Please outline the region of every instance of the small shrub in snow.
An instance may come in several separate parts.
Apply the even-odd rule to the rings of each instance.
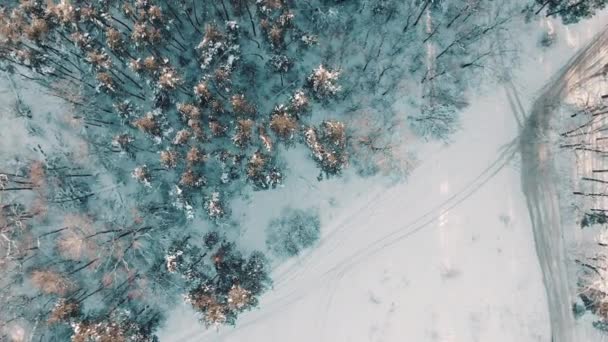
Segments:
[[[585,213],[583,219],[582,219],[580,224],[581,228],[585,228],[596,224],[603,225],[607,223],[608,221],[608,215],[602,212],[593,212],[591,213]]]
[[[556,39],[556,35],[554,31],[553,30],[549,30],[542,33],[541,37],[539,42],[542,47],[549,47],[553,45],[555,43]]]
[[[269,250],[276,255],[280,257],[291,257],[299,254],[302,250],[313,246],[319,240],[321,224],[318,211],[313,209],[306,210],[290,208],[283,210],[281,217],[272,221],[267,229],[267,236],[266,243]]]

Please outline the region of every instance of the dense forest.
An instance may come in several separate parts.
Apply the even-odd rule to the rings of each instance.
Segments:
[[[11,90],[12,104],[2,117],[3,136],[23,129],[24,135],[0,147],[0,341],[152,341],[166,314],[177,301],[187,301],[201,315],[202,327],[236,323],[239,314],[256,306],[259,296],[271,288],[270,259],[265,252],[239,249],[237,222],[231,217],[230,200],[251,191],[271,191],[289,178],[283,154],[303,146],[318,169],[312,180],[338,176],[351,169],[364,178],[384,173],[402,179],[410,166],[399,147],[404,128],[424,139],[447,142],[459,126],[459,112],[468,105],[467,94],[486,79],[505,76],[490,65],[508,66],[516,53],[507,26],[522,13],[561,16],[566,24],[590,16],[606,2],[537,1],[533,4],[506,1],[288,0],[188,0],[68,1],[4,0],[0,12],[0,68]],[[315,212],[286,211],[268,229],[269,251],[275,256],[290,257],[315,244],[321,225]],[[394,109],[397,103],[411,109],[406,118]]]

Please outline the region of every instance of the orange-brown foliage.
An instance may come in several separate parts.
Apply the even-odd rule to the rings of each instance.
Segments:
[[[292,137],[298,126],[295,118],[288,114],[284,112],[278,113],[272,115],[270,122],[270,127],[280,138],[284,139],[288,139]]]
[[[33,285],[44,293],[47,294],[54,294],[62,296],[66,295],[72,288],[72,284],[69,279],[60,274],[59,273],[47,270],[37,270],[32,272],[30,279]]]

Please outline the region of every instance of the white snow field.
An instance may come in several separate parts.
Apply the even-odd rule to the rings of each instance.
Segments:
[[[543,50],[537,47],[538,36],[531,37],[524,44],[520,70],[514,71],[511,86],[489,85],[487,90],[471,98],[471,106],[463,113],[462,128],[448,146],[426,145],[417,151],[420,163],[405,182],[390,186],[377,179],[362,180],[353,176],[316,183],[312,172],[297,171],[304,179],[293,174],[286,188],[254,196],[265,196],[265,208],[251,208],[245,201],[235,209],[251,226],[252,246],[259,246],[264,241],[255,241],[268,219],[277,216],[282,205],[304,207],[317,205],[321,208],[323,236],[318,246],[295,259],[280,265],[273,272],[274,288],[262,297],[258,308],[241,316],[234,328],[205,329],[186,305],[172,314],[160,337],[161,341],[262,341],[266,342],[353,341],[467,341],[550,341],[552,337],[545,288],[536,250],[531,222],[521,184],[518,137],[527,111],[545,83],[608,22],[605,14],[567,29],[557,22],[542,22],[556,32],[557,41],[553,47]]]

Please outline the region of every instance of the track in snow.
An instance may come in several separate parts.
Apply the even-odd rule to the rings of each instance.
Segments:
[[[572,59],[554,80],[549,83],[534,104],[523,131],[520,146],[522,157],[522,186],[526,197],[534,234],[537,253],[543,275],[547,298],[553,342],[577,342],[581,341],[577,334],[571,307],[574,298],[570,290],[570,282],[568,278],[568,263],[559,208],[559,196],[552,177],[554,171],[552,158],[550,154],[551,148],[544,138],[550,129],[549,122],[560,101],[565,98],[570,90],[589,79],[588,75],[595,74],[594,70],[601,66],[596,63],[608,47],[608,29],[606,29]]]

